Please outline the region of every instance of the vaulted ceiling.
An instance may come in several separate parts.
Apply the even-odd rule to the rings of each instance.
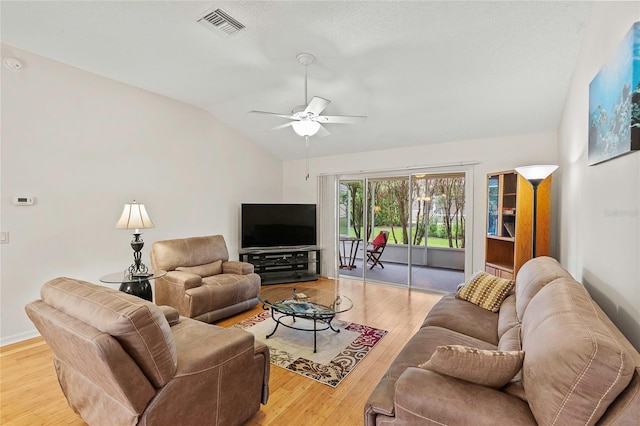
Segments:
[[[307,51],[318,58],[308,69],[308,93],[333,101],[323,113],[331,115],[367,115],[366,124],[326,126],[332,135],[322,138],[311,137],[311,157],[461,140],[549,131],[557,128],[590,10],[590,2],[524,1],[165,1],[10,1],[0,1],[2,54],[11,56],[11,46],[23,49],[63,63],[202,108],[281,159],[304,158],[304,141],[289,128],[269,132],[287,119],[249,113],[250,109],[289,113],[293,107],[304,104],[304,67],[296,60],[296,54]],[[246,27],[229,37],[196,22],[206,11],[220,8]]]

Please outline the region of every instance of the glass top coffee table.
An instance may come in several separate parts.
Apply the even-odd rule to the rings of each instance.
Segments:
[[[348,298],[333,291],[307,287],[275,287],[262,290],[258,297],[265,310],[271,310],[271,315],[276,324],[274,329],[266,338],[270,338],[276,331],[280,325],[300,331],[314,331],[314,354],[316,351],[316,332],[330,329],[337,333],[341,331],[332,327],[331,322],[337,314],[351,309],[354,303]],[[291,317],[295,325],[296,317],[313,321],[313,328],[305,328],[283,323],[282,318]]]

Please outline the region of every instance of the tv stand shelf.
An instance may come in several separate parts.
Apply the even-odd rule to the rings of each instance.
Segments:
[[[320,249],[316,247],[309,247],[305,248],[288,248],[266,249],[244,249],[239,252],[240,260],[253,264],[256,273],[260,275],[262,285],[310,281],[314,281],[318,279],[320,272]]]

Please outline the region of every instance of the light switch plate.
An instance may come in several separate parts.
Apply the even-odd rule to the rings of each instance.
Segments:
[[[4,244],[9,243],[9,232],[0,232],[0,244]]]

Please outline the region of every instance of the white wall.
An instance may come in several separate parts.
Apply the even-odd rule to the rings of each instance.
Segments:
[[[310,158],[310,179],[305,181],[305,160],[285,161],[283,173],[283,196],[286,202],[316,202],[317,174],[337,174],[362,170],[393,169],[402,169],[408,167],[476,161],[480,162],[473,167],[474,180],[473,185],[473,217],[466,220],[473,220],[473,239],[468,246],[472,248],[472,256],[473,270],[484,270],[484,262],[486,223],[486,175],[491,172],[509,170],[519,166],[531,164],[557,164],[557,138],[555,132],[544,133],[426,145],[415,147],[318,158]],[[555,255],[555,232],[552,232],[552,240],[551,254]]]
[[[21,73],[2,69],[1,231],[10,232],[10,243],[0,245],[1,283],[1,345],[36,335],[35,330],[24,311],[25,304],[39,297],[39,289],[44,282],[58,276],[68,276],[96,283],[105,274],[122,270],[132,263],[131,236],[129,231],[115,229],[123,204],[134,199],[144,203],[156,227],[144,231],[143,262],[149,264],[149,251],[152,241],[198,235],[224,234],[232,260],[238,258],[239,236],[239,207],[242,202],[281,202],[282,163],[222,123],[205,111],[16,49],[11,52],[26,64]],[[36,204],[29,207],[13,206],[11,200],[16,194],[36,197]]]
[[[640,2],[595,2],[585,36],[581,52],[565,107],[559,133],[560,165],[559,172],[562,182],[560,190],[560,226],[559,245],[560,261],[575,278],[582,281],[598,303],[635,346],[640,350],[640,151],[593,166],[587,164],[589,83],[614,52],[634,22],[640,21]]]

